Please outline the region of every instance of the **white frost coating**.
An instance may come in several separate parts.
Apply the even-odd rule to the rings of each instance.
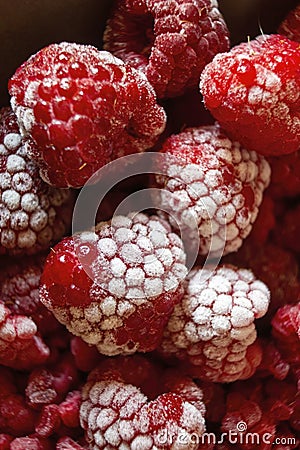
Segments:
[[[235,347],[236,342],[242,343],[244,350],[256,340],[256,334],[254,319],[263,316],[266,312],[271,297],[267,287],[260,281],[256,280],[252,272],[248,270],[236,268],[232,266],[220,266],[208,275],[209,269],[205,270],[205,282],[201,269],[194,268],[190,273],[185,295],[180,304],[176,305],[165,331],[161,349],[168,354],[173,353],[179,357],[187,360],[193,365],[199,366],[201,372],[198,376],[211,381],[233,381],[239,378],[242,374],[243,369],[237,371],[234,378],[232,374],[228,376],[222,372],[222,365],[218,364],[221,356],[229,362]],[[216,372],[212,375],[206,367],[215,367]],[[241,358],[244,368],[246,363],[246,352]]]
[[[171,223],[177,229],[189,229],[194,221],[198,224],[200,243],[200,254],[205,256],[209,253],[211,257],[218,257],[237,250],[241,245],[243,240],[249,233],[257,215],[258,207],[262,200],[262,193],[269,183],[270,179],[270,167],[266,160],[254,152],[250,152],[242,148],[238,142],[231,142],[223,136],[217,125],[187,130],[172,138],[177,145],[191,145],[191,151],[199,161],[197,165],[188,161],[177,159],[177,165],[172,157],[168,160],[168,152],[165,153],[164,171],[168,176],[157,176],[156,181],[161,190],[154,193],[155,203],[160,209],[172,212]],[[244,187],[252,190],[255,201],[253,205],[245,204]],[[199,155],[195,149],[199,145]]]
[[[21,142],[21,137],[19,134],[15,133],[8,133],[4,138],[3,143],[6,148],[11,151],[12,151],[18,148]]]
[[[129,337],[137,331],[131,331],[130,322],[136,327],[148,320],[144,315],[144,311],[150,311],[158,297],[167,292],[169,293],[164,300],[170,303],[170,308],[174,306],[175,300],[171,294],[182,295],[183,291],[181,285],[187,274],[185,263],[186,256],[183,250],[183,244],[179,237],[172,233],[167,222],[154,216],[150,218],[143,214],[136,213],[124,218],[120,216],[114,219],[113,224],[106,223],[98,224],[95,230],[97,241],[95,247],[97,254],[92,264],[88,269],[94,279],[88,295],[93,303],[87,308],[70,308],[67,315],[53,304],[52,309],[54,314],[59,321],[64,322],[69,330],[74,334],[81,337],[86,342],[95,344],[101,353],[108,355],[127,354],[135,353],[140,347],[142,351],[150,351],[155,344],[151,343],[151,349],[143,349],[147,342],[143,340],[135,342],[136,337]],[[127,325],[124,343],[118,344],[122,330]],[[75,247],[81,248],[82,242],[79,233],[74,241]],[[144,236],[133,230],[142,227]],[[41,289],[43,300],[47,294]],[[165,316],[167,321],[169,313],[160,313]],[[134,314],[132,323],[129,318]],[[95,308],[95,304],[99,304],[99,309]],[[83,245],[87,237],[85,234]],[[160,337],[158,329],[157,339]]]

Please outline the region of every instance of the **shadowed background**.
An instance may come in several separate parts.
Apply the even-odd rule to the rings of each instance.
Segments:
[[[7,82],[18,66],[32,54],[50,43],[64,41],[92,44],[101,49],[101,38],[105,22],[112,0],[0,0],[0,106],[7,105],[9,101],[7,90]],[[231,38],[233,45],[243,40],[247,40],[247,36],[254,37],[260,33],[259,22],[265,34],[275,32],[278,25],[288,11],[298,4],[299,0],[219,0],[219,6],[225,18],[231,33]]]

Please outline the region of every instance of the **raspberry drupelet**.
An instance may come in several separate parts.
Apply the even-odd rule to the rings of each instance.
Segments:
[[[249,233],[257,216],[264,189],[268,186],[270,178],[270,168],[265,158],[254,152],[250,152],[245,149],[237,142],[231,141],[217,125],[186,129],[177,135],[173,135],[166,140],[161,150],[162,157],[159,161],[159,172],[166,175],[155,175],[156,186],[162,189],[155,193],[156,206],[160,209],[171,213],[170,222],[175,228],[185,230],[187,238],[194,244],[195,231],[191,226],[194,222],[197,226],[199,237],[199,255],[218,257],[238,250]]]
[[[100,51],[91,46],[63,42],[59,44],[53,44],[39,51],[20,66],[9,82],[9,89],[11,96],[11,105],[17,117],[23,134],[31,137],[36,145],[27,145],[28,155],[39,164],[41,177],[50,184],[59,187],[82,187],[94,172],[112,160],[130,153],[140,152],[154,145],[158,137],[164,130],[166,118],[163,108],[156,103],[155,92],[145,76],[105,51]]]
[[[181,239],[172,232],[169,223],[155,216],[147,216],[141,213],[131,213],[127,216],[116,216],[109,222],[100,222],[94,231],[85,232],[66,238],[57,245],[47,259],[41,279],[40,301],[51,310],[56,318],[67,327],[69,331],[78,336],[88,343],[96,345],[100,353],[108,355],[151,351],[158,346],[165,326],[175,305],[183,295],[183,280],[187,272],[185,261],[186,257]]]
[[[200,437],[205,429],[203,414],[205,410],[202,400],[202,391],[189,377],[177,376],[172,376],[162,380],[162,389],[163,393],[151,401],[139,386],[138,372],[142,361],[138,360],[135,372],[137,381],[129,383],[121,370],[108,373],[102,370],[101,365],[90,374],[82,392],[83,402],[80,409],[81,426],[85,429],[88,442],[96,450],[108,448],[120,449],[129,447],[133,450],[168,449],[183,448],[180,444],[181,439],[190,443],[189,449],[198,449],[198,444],[192,441],[191,435],[196,433]],[[114,363],[118,364],[118,358]]]
[[[25,254],[33,254],[49,248],[53,244],[60,240],[68,231],[70,227],[75,194],[69,190],[50,187],[40,178],[38,166],[28,158],[25,149],[26,143],[20,133],[15,115],[9,108],[1,108],[0,113],[0,254],[20,255]]]
[[[144,0],[140,1],[130,0],[118,0],[108,21],[104,36],[104,48],[144,72],[160,98],[177,96],[183,93],[187,88],[196,87],[199,81],[199,77],[206,64],[211,61],[217,53],[227,51],[229,47],[229,34],[216,0],[170,0],[166,1]]]
[[[195,268],[189,273],[185,294],[181,302],[176,305],[165,330],[160,349],[161,355],[167,357],[174,356],[179,359],[188,373],[200,379],[215,382],[230,382],[240,379],[249,378],[254,372],[261,360],[261,352],[260,347],[256,340],[256,331],[254,320],[264,315],[268,308],[270,296],[269,291],[265,284],[255,278],[251,271],[243,269],[238,269],[233,266],[219,266],[215,269],[205,269]]]
[[[283,35],[294,41],[300,42],[300,5],[298,5],[295,9],[291,10],[283,21],[280,25],[278,29],[278,33]]]
[[[249,150],[253,150],[264,155],[278,156],[300,150],[300,123],[299,119],[300,105],[300,57],[299,44],[281,35],[263,35],[247,43],[242,43],[231,49],[228,53],[218,54],[211,63],[206,66],[201,76],[200,87],[206,106],[232,138],[237,140]]]

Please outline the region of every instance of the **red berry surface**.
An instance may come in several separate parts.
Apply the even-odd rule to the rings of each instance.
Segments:
[[[249,42],[242,43],[231,49],[228,53],[218,54],[202,73],[200,86],[206,106],[232,138],[237,140],[249,150],[254,150],[264,155],[279,156],[297,151],[300,146],[299,98],[300,84],[300,59],[299,44],[279,35],[263,35]]]
[[[85,342],[96,345],[100,353],[111,355],[122,353],[133,353],[137,351],[149,351],[155,349],[159,343],[166,323],[175,305],[183,295],[182,282],[187,272],[185,265],[185,255],[181,239],[171,231],[170,225],[165,221],[155,216],[147,216],[141,213],[132,213],[127,216],[115,216],[112,221],[99,223],[95,231],[85,232],[65,239],[56,246],[47,259],[41,280],[40,301],[50,309],[58,320],[62,323],[74,334],[81,337]]]
[[[229,36],[227,27],[218,8],[217,2],[210,0],[170,0],[166,1],[144,0],[139,1],[131,0],[120,1],[116,2],[104,34],[104,48],[145,73],[148,79],[155,89],[159,97],[171,97],[180,95],[188,88],[197,86],[201,72],[207,63],[211,61],[216,53],[227,51],[229,47]]]
[[[237,251],[242,244],[244,238],[248,235],[257,216],[263,193],[269,182],[270,176],[270,170],[269,165],[265,159],[254,152],[250,152],[240,146],[238,142],[230,140],[217,124],[209,126],[188,129],[167,139],[161,150],[162,158],[159,162],[159,168],[165,175],[159,175],[155,177],[156,184],[161,190],[156,199],[158,208],[171,213],[170,222],[174,227],[185,230],[192,242],[195,230],[191,229],[191,224],[195,223],[199,233],[199,254],[214,257]]]
[[[299,4],[296,8],[289,12],[289,13],[280,25],[278,29],[278,33],[283,35],[294,41],[300,42],[300,6]]]
[[[20,133],[15,115],[9,108],[1,108],[0,113],[0,254],[9,254],[16,255],[36,253],[48,248],[64,236],[69,230],[71,223],[71,217],[74,201],[74,194],[70,191],[49,187],[39,176],[38,166],[28,158],[25,149],[25,142]]]
[[[252,272],[230,266],[219,266],[215,269],[208,269],[194,268],[189,275],[184,297],[180,303],[176,305],[166,328],[160,350],[163,356],[173,355],[180,359],[186,366],[185,370],[197,377],[204,380],[216,382],[229,382],[251,376],[261,359],[261,353],[259,345],[252,346],[257,337],[254,320],[263,316],[266,312],[269,304],[270,294],[265,284],[255,278]]]
[[[91,46],[63,42],[59,44],[53,44],[39,51],[20,66],[9,82],[9,90],[12,98],[11,103],[23,133],[27,136],[31,136],[36,145],[27,145],[27,151],[31,158],[39,164],[41,177],[52,185],[63,187],[82,187],[94,172],[113,159],[129,154],[142,151],[152,146],[164,129],[166,119],[164,109],[156,103],[156,97],[152,87],[144,76],[107,52],[101,51]]]

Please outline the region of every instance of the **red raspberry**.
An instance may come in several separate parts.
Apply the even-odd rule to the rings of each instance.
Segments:
[[[44,336],[56,331],[60,325],[49,310],[39,301],[39,289],[40,279],[43,269],[44,257],[38,258],[25,258],[16,261],[10,260],[5,268],[1,269],[0,280],[0,297],[7,307],[15,314],[23,315],[31,318],[37,326],[39,332]]]
[[[294,197],[300,195],[300,150],[299,150],[291,154],[283,155],[280,157],[274,157],[268,158],[271,168],[272,173],[270,190],[269,191],[273,197],[277,198],[286,197]]]
[[[239,143],[230,141],[217,125],[188,129],[167,139],[161,151],[164,158],[160,164],[159,171],[167,175],[155,177],[156,183],[161,190],[156,199],[159,208],[172,213],[176,220],[170,219],[171,224],[177,228],[186,229],[189,234],[190,224],[196,221],[199,231],[200,243],[199,254],[215,257],[235,251],[242,245],[243,240],[250,232],[258,213],[258,208],[262,200],[262,194],[269,182],[270,174],[269,166],[265,159],[254,152],[249,152],[241,147]],[[195,236],[191,236],[191,242]]]
[[[13,314],[5,305],[1,300],[0,303],[0,364],[20,370],[29,370],[36,366],[45,362],[49,356],[50,350],[37,334],[37,329],[36,325],[29,317]]]
[[[1,366],[0,367],[0,381],[1,385],[0,396],[0,433],[8,433],[14,436],[21,436],[21,435],[33,432],[36,419],[36,413],[30,409],[26,403],[22,393],[17,392],[17,386],[18,380],[15,372],[13,372]],[[23,378],[24,374],[22,374]]]
[[[10,446],[10,450],[25,450],[23,449],[30,450],[54,450],[53,443],[50,443],[52,442],[45,439],[42,439],[35,435],[31,435],[31,436],[22,437],[14,439],[11,443]]]
[[[272,320],[272,333],[283,356],[289,363],[300,366],[300,301],[294,305],[285,305],[278,310]]]
[[[237,437],[238,447],[241,450],[250,450],[254,448],[258,448],[261,450],[266,450],[270,449],[275,436],[276,428],[270,417],[262,412],[261,405],[254,401],[248,400],[242,393],[232,392],[227,396],[227,411],[222,422],[222,431],[228,433],[231,431],[236,433],[240,436]],[[240,432],[241,424],[247,428],[243,430],[246,433],[256,433],[253,435],[259,436],[258,442],[253,442],[249,439],[243,438],[243,433]],[[264,442],[263,437],[264,436],[269,442]]]
[[[35,426],[35,431],[39,437],[43,438],[47,438],[55,433],[59,428],[61,422],[58,405],[54,404],[49,404],[51,405],[46,405],[42,408],[41,413],[37,422]]]
[[[73,428],[79,427],[79,410],[81,402],[81,395],[80,391],[70,391],[63,402],[59,404],[58,409],[60,417],[65,426]]]
[[[46,405],[48,405],[61,402],[69,391],[78,383],[78,372],[70,355],[62,355],[60,360],[53,367],[45,368],[38,368],[32,371],[29,377],[26,389],[26,396],[28,404],[35,409],[41,409]]]
[[[185,255],[182,242],[178,236],[171,232],[171,228],[167,222],[155,216],[149,217],[140,213],[132,213],[127,216],[115,216],[112,221],[99,223],[94,231],[81,233],[65,239],[55,247],[47,259],[41,281],[40,299],[44,305],[48,307],[59,321],[67,326],[68,330],[90,344],[96,345],[100,353],[111,355],[122,353],[133,353],[138,350],[143,352],[155,349],[160,342],[164,327],[175,305],[183,295],[182,281],[186,274]]]
[[[144,0],[137,1],[133,0],[117,1],[104,34],[104,48],[144,72],[150,82],[154,87],[159,97],[172,97],[182,94],[188,87],[196,87],[201,73],[206,64],[219,52],[228,50],[229,46],[228,30],[216,2],[212,0],[172,0],[166,1]]]
[[[0,245],[0,254],[32,254],[48,248],[64,236],[71,225],[71,217],[74,201],[74,194],[70,191],[51,188],[40,179],[38,168],[35,163],[29,160],[25,152],[25,143],[20,134],[15,115],[9,108],[1,108],[0,113]]]
[[[256,339],[255,319],[261,317],[266,313],[269,302],[269,292],[264,283],[258,281],[250,271],[229,266],[220,266],[216,269],[194,269],[190,272],[184,297],[180,303],[176,305],[166,328],[161,346],[162,355],[173,355],[182,360],[186,371],[200,379],[216,382],[229,382],[250,377],[261,360],[261,351],[259,345],[252,346]]]
[[[279,380],[282,380],[286,378],[288,374],[290,369],[290,365],[284,360],[282,355],[279,351],[272,339],[268,339],[260,340],[262,349],[263,349],[263,354],[262,361],[258,369],[259,376],[264,376],[264,377],[268,376],[273,375],[273,377]]]
[[[187,442],[193,442],[190,434],[197,434],[200,438],[205,428],[204,421],[201,411],[184,397],[190,394],[189,386],[187,395],[184,386],[184,382],[179,388],[180,383],[176,385],[176,391],[181,393],[169,392],[162,394],[155,399],[149,402],[146,396],[134,385],[128,384],[120,379],[101,377],[101,371],[96,369],[96,373],[92,372],[82,392],[83,400],[80,411],[81,426],[86,430],[87,439],[95,450],[111,447],[117,449],[127,448],[136,449],[168,449],[177,447],[180,437],[185,436]],[[195,401],[197,388],[194,384],[193,399]],[[196,444],[192,445],[188,448],[199,448]],[[202,391],[198,388],[199,396],[202,397]]]
[[[37,146],[28,145],[27,151],[30,157],[39,164],[41,177],[50,184],[61,187],[81,187],[95,171],[113,159],[127,154],[145,150],[153,145],[165,126],[166,119],[164,110],[157,105],[154,90],[144,76],[107,52],[99,51],[93,46],[65,43],[51,45],[41,50],[20,66],[9,82],[9,90],[12,97],[11,103],[20,124],[23,133],[32,137]]]
[[[287,303],[295,303],[300,297],[300,287],[298,279],[298,264],[293,254],[273,244],[268,243],[262,247],[253,245],[250,241],[243,245],[240,251],[235,254],[225,258],[227,262],[243,267],[249,267],[257,277],[267,285],[271,293],[271,299],[267,315],[259,321],[269,326],[271,318],[279,307]]]
[[[248,149],[256,151],[264,155],[272,155],[277,156],[294,152],[300,148],[300,124],[299,120],[300,102],[300,59],[299,44],[279,35],[263,35],[252,41],[240,44],[227,53],[217,55],[211,63],[207,65],[202,74],[200,86],[204,99],[205,105],[233,139],[237,140]]]
[[[284,20],[280,25],[278,29],[278,33],[283,35],[294,41],[300,42],[300,6],[299,4],[296,8],[290,11]]]

